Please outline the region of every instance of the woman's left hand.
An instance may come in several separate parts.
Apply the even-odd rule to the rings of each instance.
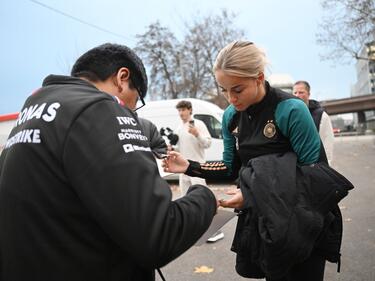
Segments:
[[[220,206],[226,208],[230,208],[241,209],[243,205],[243,198],[242,194],[241,189],[237,188],[235,189],[230,190],[224,193],[228,195],[233,195],[230,199],[226,200],[221,199],[220,201],[219,199]]]
[[[220,207],[221,206],[227,208],[234,208],[238,209],[242,208],[244,202],[243,197],[241,190],[236,188],[237,189],[233,189],[226,192],[227,195],[233,195],[230,199],[226,200],[219,200]]]

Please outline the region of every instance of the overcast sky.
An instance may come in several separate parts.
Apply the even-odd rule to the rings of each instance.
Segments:
[[[0,66],[1,90],[0,115],[19,111],[28,95],[34,90],[40,87],[43,78],[49,74],[68,74],[72,65],[79,55],[91,48],[106,42],[118,43],[134,47],[136,42],[135,35],[144,33],[148,25],[158,20],[180,38],[184,35],[185,23],[191,22],[197,15],[204,16],[220,13],[222,9],[237,13],[234,24],[246,32],[245,39],[252,41],[265,49],[270,65],[268,74],[277,73],[289,74],[294,80],[308,80],[312,87],[312,98],[321,100],[350,97],[350,86],[356,82],[355,65],[335,65],[331,62],[321,62],[318,54],[323,52],[323,48],[316,44],[316,35],[322,11],[318,0],[188,0],[134,0],[130,1],[118,0],[66,0],[62,1],[42,0],[0,0]]]

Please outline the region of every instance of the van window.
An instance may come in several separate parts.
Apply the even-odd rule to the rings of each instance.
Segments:
[[[210,115],[198,114],[194,114],[194,118],[197,119],[198,119],[204,122],[212,138],[222,139],[222,135],[221,128],[222,130],[221,124],[217,119]]]

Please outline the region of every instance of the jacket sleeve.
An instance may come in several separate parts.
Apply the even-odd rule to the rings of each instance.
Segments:
[[[136,117],[131,111],[123,108],[113,102],[103,101],[90,106],[81,113],[71,127],[66,139],[64,151],[62,156],[65,170],[70,183],[80,199],[101,227],[116,244],[120,246],[129,258],[145,268],[153,268],[163,266],[181,254],[196,242],[209,226],[216,211],[216,198],[210,190],[202,186],[196,186],[187,195],[176,201],[172,201],[172,195],[168,183],[159,176],[157,165]]]
[[[149,140],[151,150],[161,153],[166,153],[167,151],[167,145],[164,139],[159,132],[155,124],[148,120],[143,118],[139,118],[139,120]]]
[[[196,124],[199,134],[197,138],[200,146],[205,149],[209,148],[211,146],[211,142],[212,142],[211,136],[205,124],[200,120],[195,120]]]
[[[319,130],[319,134],[323,144],[329,164],[330,164],[333,159],[334,139],[334,135],[332,125],[330,118],[326,112],[323,112],[322,115]]]
[[[235,163],[236,159],[237,150],[236,145],[236,141],[235,137],[232,132],[231,133],[230,127],[236,127],[237,123],[236,124],[235,119],[236,111],[233,105],[229,105],[224,112],[222,119],[222,126],[223,144],[224,148],[223,155],[223,161],[230,172],[228,173],[231,173]]]
[[[208,161],[205,163],[200,163],[193,161],[189,160],[190,164],[186,172],[187,175],[192,176],[215,180],[234,180],[237,178],[239,170],[241,163],[236,150],[236,142],[235,138],[230,131],[229,127],[233,120],[234,116],[236,112],[234,107],[230,105],[225,111],[222,120],[222,124],[223,144],[224,148],[222,161]]]
[[[313,120],[306,104],[301,99],[288,99],[279,103],[276,109],[275,116],[277,125],[284,136],[288,138],[295,153],[297,154],[298,162],[303,165],[315,163],[318,161],[320,154],[320,138]]]
[[[163,137],[162,137],[157,129],[157,128],[152,122],[151,124],[151,129],[150,127],[151,132],[151,136],[150,143],[151,149],[161,153],[166,153],[167,151],[167,145]]]

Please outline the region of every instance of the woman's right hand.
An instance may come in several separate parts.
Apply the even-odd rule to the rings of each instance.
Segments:
[[[167,151],[168,157],[162,161],[162,165],[164,172],[175,173],[182,173],[186,172],[187,168],[188,168],[189,164],[188,160],[184,158],[181,154],[175,151]]]

